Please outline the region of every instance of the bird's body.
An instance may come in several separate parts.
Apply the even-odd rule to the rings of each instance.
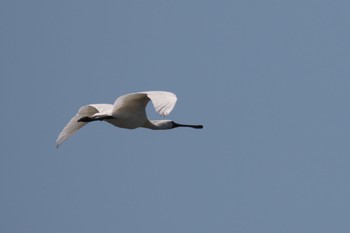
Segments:
[[[203,128],[203,125],[185,125],[176,123],[170,120],[149,120],[146,113],[146,106],[151,99],[156,112],[165,117],[173,110],[177,100],[176,95],[170,92],[158,91],[150,91],[148,92],[141,92],[128,94],[118,97],[114,104],[91,104],[81,107],[78,112],[68,123],[59,135],[56,142],[57,147],[65,141],[69,137],[89,122],[94,121],[105,121],[120,128],[133,129],[141,127],[157,130],[171,129],[178,127],[182,127]]]

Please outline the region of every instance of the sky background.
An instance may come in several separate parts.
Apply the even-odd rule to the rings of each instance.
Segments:
[[[0,232],[9,233],[91,233],[98,232],[147,233],[257,233],[350,232],[350,107],[350,2],[346,0],[296,0],[292,1],[254,0],[211,1],[201,0],[158,1],[108,0],[99,1],[83,0],[39,1],[1,0],[0,5],[0,102],[2,109],[0,139]],[[95,122],[88,125],[56,149],[55,142],[58,134],[80,106],[91,103],[113,103],[116,97],[129,92],[162,90],[175,92],[178,97],[177,105],[169,118],[181,123],[204,124],[203,130],[181,128],[167,131],[153,131],[146,129],[129,130],[116,128],[106,123]],[[149,105],[149,116],[154,119],[161,119]]]

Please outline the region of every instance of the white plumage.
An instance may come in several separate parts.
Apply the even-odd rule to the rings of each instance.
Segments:
[[[115,126],[122,128],[133,129],[140,127],[142,127],[156,130],[169,129],[180,127],[204,128],[202,125],[187,125],[175,123],[174,121],[168,120],[149,120],[146,113],[146,107],[150,99],[157,113],[165,117],[172,111],[176,103],[177,99],[176,95],[170,92],[160,91],[151,91],[147,92],[142,92],[127,94],[117,98],[113,105],[111,104],[91,104],[81,107],[76,115],[71,119],[58,136],[56,143],[57,147],[63,143],[67,139],[90,121],[105,121]]]

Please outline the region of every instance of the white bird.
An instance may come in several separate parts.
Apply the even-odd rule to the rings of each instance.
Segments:
[[[146,107],[150,99],[156,111],[156,112],[165,117],[172,111],[178,98],[174,93],[162,91],[150,91],[148,92],[142,92],[127,94],[117,98],[113,105],[111,104],[91,104],[81,107],[78,112],[68,123],[63,129],[56,140],[56,146],[58,147],[67,139],[89,122],[94,121],[105,121],[120,128],[133,129],[140,127],[148,128],[154,130],[161,130],[170,129],[178,127],[189,127],[198,129],[202,129],[204,125],[188,125],[175,123],[174,121],[168,120],[149,120],[146,114]]]

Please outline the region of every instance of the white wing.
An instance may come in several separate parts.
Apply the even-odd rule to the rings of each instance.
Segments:
[[[149,99],[151,99],[152,102],[155,109],[157,113],[163,116],[165,116],[169,115],[175,106],[177,99],[176,95],[175,94],[170,92],[156,91],[152,91],[150,92],[145,92],[147,95]]]
[[[58,136],[57,140],[56,141],[56,147],[58,147],[67,139],[74,134],[81,128],[87,124],[86,122],[78,122],[79,119],[85,116],[89,116],[90,117],[97,113],[101,113],[110,111],[112,109],[113,105],[107,104],[91,104],[93,105],[88,105],[81,107],[76,115],[71,119]]]
[[[151,100],[155,109],[157,113],[163,116],[167,116],[173,109],[176,103],[177,99],[176,95],[170,92],[158,91],[151,91],[147,92],[143,92],[127,94],[119,97],[115,102],[114,105],[113,113],[118,114],[118,113],[137,114],[141,113],[145,115],[146,104]]]
[[[97,104],[87,105],[80,108],[78,112],[67,124],[59,135],[56,141],[56,147],[60,146],[61,144],[85,125],[88,123],[84,122],[78,122],[79,119],[85,116],[91,117],[95,116],[96,117],[116,115],[121,114],[127,117],[131,117],[132,116],[138,120],[143,121],[142,117],[146,117],[146,113],[145,110],[148,103],[151,100],[156,111],[158,113],[163,116],[167,116],[173,109],[176,103],[177,99],[176,95],[170,92],[158,91],[150,91],[148,92],[143,92],[127,94],[120,97],[115,101],[114,105],[106,104]]]

